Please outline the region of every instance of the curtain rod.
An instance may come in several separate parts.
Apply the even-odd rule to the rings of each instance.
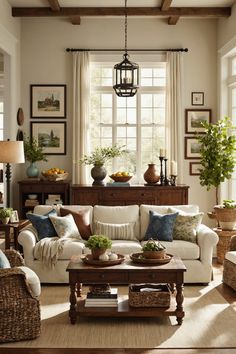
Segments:
[[[188,52],[188,48],[178,48],[174,49],[128,49],[128,52],[140,51],[147,52],[184,52]],[[120,51],[120,52],[124,51],[124,47],[123,49],[90,49],[70,48],[66,48],[66,51],[69,52],[76,52],[93,51],[95,52],[100,51],[105,51],[103,52],[110,51]]]

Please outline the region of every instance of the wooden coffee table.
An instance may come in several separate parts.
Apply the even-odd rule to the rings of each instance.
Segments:
[[[79,259],[77,262],[71,261],[66,269],[69,273],[70,299],[70,305],[69,316],[72,324],[76,323],[77,316],[108,317],[144,317],[167,316],[176,316],[178,325],[181,325],[184,317],[183,303],[184,297],[183,292],[184,274],[186,268],[180,258],[174,256],[168,264],[153,266],[133,263],[127,255],[125,261],[121,264],[107,267],[93,266],[85,264]],[[118,307],[84,307],[85,298],[82,294],[82,284],[101,284],[106,283],[120,285],[135,283],[151,283],[165,283],[174,284],[175,288],[175,297],[172,296],[170,307],[166,308],[161,307],[139,308],[130,307],[128,301],[128,295],[119,297],[119,302]]]

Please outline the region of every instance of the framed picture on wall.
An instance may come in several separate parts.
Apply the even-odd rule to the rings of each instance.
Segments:
[[[30,85],[30,110],[31,118],[66,118],[66,85],[43,85],[39,84],[37,85]]]
[[[17,210],[13,210],[10,218],[10,222],[13,223],[19,222],[18,210],[17,212]]]
[[[202,125],[203,122],[210,123],[211,121],[211,109],[186,109],[185,112],[185,133],[193,133],[204,134],[204,128]]]
[[[195,176],[200,175],[200,171],[198,170],[203,166],[198,162],[190,162],[189,167],[189,174],[193,176]]]
[[[197,139],[194,137],[185,137],[185,159],[199,159],[201,155],[200,156],[201,143],[199,143],[198,139]]]
[[[200,106],[204,105],[204,92],[192,92],[191,95],[191,104],[196,106]]]
[[[66,122],[60,122],[48,121],[46,122],[30,122],[30,129],[31,137],[34,137],[39,145],[43,148],[44,153],[48,155],[66,155]]]

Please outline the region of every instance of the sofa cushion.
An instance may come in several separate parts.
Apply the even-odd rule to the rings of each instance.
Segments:
[[[173,238],[176,239],[183,240],[196,243],[197,241],[197,230],[199,226],[201,223],[204,213],[188,213],[181,211],[180,210],[176,220],[173,231]],[[170,209],[169,207],[169,212],[174,212],[178,211],[178,209],[171,207]]]
[[[90,226],[89,213],[90,215],[90,209],[86,208],[81,208],[81,210],[75,211],[62,207],[60,209],[60,214],[61,216],[65,216],[69,214],[73,214],[72,215],[79,231],[82,238],[87,240],[92,234],[92,232]]]
[[[7,268],[11,268],[10,262],[9,261],[5,254],[4,254],[2,250],[0,250],[0,268],[2,269]]]
[[[173,230],[176,218],[177,218],[178,213],[168,214],[162,215],[150,210],[149,213],[149,224],[144,237],[144,240],[154,239],[155,240],[166,241],[170,241],[169,242],[173,240]]]
[[[41,292],[41,288],[40,281],[37,275],[34,271],[29,268],[25,266],[19,266],[18,268],[22,270],[25,274],[27,282],[31,290],[34,295],[34,296],[39,297]]]
[[[235,264],[236,264],[236,251],[228,251],[227,253],[226,251],[225,258],[226,259]]]
[[[55,210],[51,210],[46,214],[42,215],[31,213],[27,213],[26,215],[27,217],[30,221],[37,232],[37,239],[38,241],[46,237],[53,237],[57,236],[56,230],[55,229],[49,217],[49,216],[56,215],[56,211]]]
[[[104,223],[116,224],[131,223],[135,223],[134,228],[134,232],[135,238],[137,238],[138,240],[139,234],[139,206],[137,205],[121,206],[104,206],[96,205],[95,207],[94,205],[93,220],[93,224],[98,221]]]
[[[49,215],[51,221],[56,231],[58,236],[61,238],[69,238],[82,239],[80,235],[79,231],[75,223],[73,216],[70,214],[67,215],[62,217],[60,216],[53,216]]]
[[[108,237],[112,240],[136,240],[135,236],[134,235],[134,227],[135,223],[126,223],[118,224],[102,223],[98,221],[94,223],[94,233],[104,235]]]
[[[171,206],[165,206],[149,205],[143,204],[141,205],[140,206],[140,238],[138,239],[143,239],[149,223],[149,210],[155,211],[156,212],[160,214],[167,214],[168,212],[169,207],[173,207]],[[196,205],[174,205],[172,206],[179,210],[188,213],[198,213],[200,208]]]
[[[162,241],[161,242],[163,246],[165,246],[167,254],[172,254],[170,255],[178,256],[183,260],[188,260],[199,259],[200,255],[200,250],[199,246],[195,243],[190,242],[181,240],[173,240],[172,242]],[[147,241],[141,241],[141,245],[143,246]]]

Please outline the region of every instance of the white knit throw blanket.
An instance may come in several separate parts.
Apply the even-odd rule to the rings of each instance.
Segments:
[[[63,249],[65,243],[72,242],[72,239],[65,238],[51,237],[46,237],[37,242],[34,248],[34,258],[35,258],[43,262],[43,264],[47,267],[53,268],[55,265],[59,257],[62,253]]]

